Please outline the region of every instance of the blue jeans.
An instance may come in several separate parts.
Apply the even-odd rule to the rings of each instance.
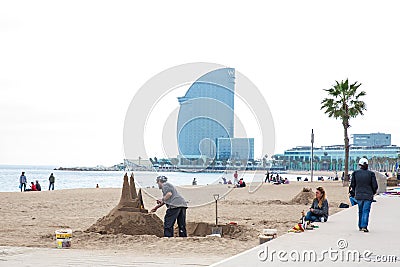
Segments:
[[[357,200],[359,212],[359,216],[358,227],[361,228],[367,228],[369,219],[369,215],[372,201],[368,200]]]
[[[353,197],[349,197],[351,205],[352,206],[357,205],[357,200]]]
[[[315,214],[310,211],[308,211],[305,217],[306,222],[307,221],[316,222],[320,222],[321,220],[320,221],[320,216],[316,216]]]
[[[54,182],[52,183],[51,181],[49,185],[49,190],[52,190],[50,189],[54,190]]]

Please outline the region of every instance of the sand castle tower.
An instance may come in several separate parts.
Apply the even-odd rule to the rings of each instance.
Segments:
[[[130,182],[128,182],[128,178],[127,174],[125,174],[124,179],[120,202],[119,203],[114,209],[115,210],[123,211],[140,212],[147,213],[148,211],[144,208],[142,196],[141,192],[141,188],[139,191],[139,195],[136,191],[136,188],[134,180],[134,176],[132,173],[130,177]]]
[[[149,214],[147,210],[144,206],[141,189],[140,188],[138,194],[136,190],[133,173],[130,177],[130,181],[128,183],[128,175],[125,173],[121,196],[121,198],[117,206],[111,210],[109,214],[100,219],[87,230],[89,232],[95,232],[103,234],[114,234],[143,235],[155,235],[161,237],[163,236],[163,221],[154,213]]]

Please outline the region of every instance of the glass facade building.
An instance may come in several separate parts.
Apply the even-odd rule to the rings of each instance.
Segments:
[[[364,157],[370,161],[372,167],[376,169],[385,169],[389,170],[393,168],[400,159],[400,147],[391,144],[391,135],[382,133],[373,133],[369,134],[356,134],[352,135],[353,143],[350,147],[349,154],[349,169],[352,170],[358,169],[358,160]],[[317,170],[343,170],[344,167],[345,155],[344,145],[333,145],[331,146],[325,146],[314,148],[314,168]],[[286,169],[309,170],[311,166],[311,146],[299,146],[285,151],[283,155],[276,155],[274,156],[280,160],[282,166],[284,164]]]
[[[235,160],[241,160],[245,159],[254,160],[254,138],[217,138],[217,160],[226,160],[230,159]]]
[[[215,70],[204,75],[195,81],[190,87],[184,96],[178,98],[180,105],[178,117],[177,129],[179,152],[182,157],[189,158],[198,158],[203,157],[214,158],[216,154],[216,139],[221,137],[228,138],[233,138],[234,122],[234,98],[235,70],[232,68],[224,68]]]
[[[378,133],[372,133],[370,134],[354,134],[352,135],[353,143],[354,146],[364,146],[368,147],[379,146],[390,146],[391,144],[391,136],[390,134]]]
[[[386,165],[394,165],[399,159],[400,153],[400,147],[393,145],[388,146],[374,147],[355,146],[351,146],[349,153],[349,166],[350,170],[358,169],[358,163],[359,159],[365,157],[369,160],[382,162]],[[317,170],[343,170],[344,166],[344,158],[345,154],[343,145],[339,145],[337,146],[326,146],[318,148],[314,148],[314,168]],[[307,147],[296,147],[285,151],[281,158],[288,170],[289,169],[293,169],[310,170],[311,153],[311,147],[305,146]],[[385,169],[390,169],[393,167],[389,167]]]
[[[219,159],[219,156],[223,157],[236,156],[246,160],[254,157],[254,139],[242,138],[234,138],[234,106],[235,84],[235,68],[221,68],[207,73],[195,81],[186,92],[185,96],[178,98],[180,106],[177,124],[177,138],[179,150],[179,158],[184,159],[180,162],[187,162],[188,159]]]

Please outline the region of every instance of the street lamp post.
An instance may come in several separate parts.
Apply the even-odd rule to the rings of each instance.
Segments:
[[[311,179],[310,179],[312,183],[313,181],[313,164],[314,160],[313,156],[314,158],[313,153],[314,155],[313,151],[314,139],[314,133],[312,128],[311,139]]]

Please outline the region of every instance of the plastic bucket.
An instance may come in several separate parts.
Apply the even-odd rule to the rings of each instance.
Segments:
[[[259,244],[263,244],[264,243],[272,240],[273,239],[275,238],[272,236],[260,234],[259,237]]]
[[[277,229],[263,229],[263,234],[266,235],[277,235]]]
[[[71,229],[61,229],[55,231],[56,237],[57,248],[69,248],[71,247],[72,231]]]

